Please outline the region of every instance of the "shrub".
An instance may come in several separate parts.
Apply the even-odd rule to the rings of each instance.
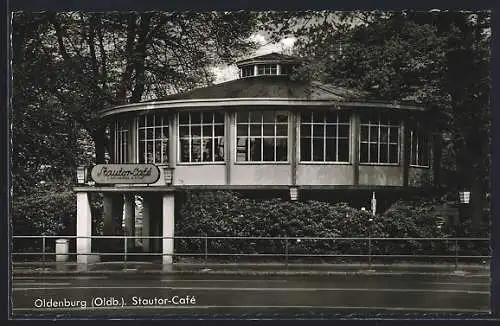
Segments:
[[[186,194],[186,200],[182,206],[176,226],[176,234],[182,236],[211,236],[215,237],[230,236],[256,237],[250,240],[224,239],[211,239],[207,242],[208,250],[220,253],[243,254],[263,253],[284,254],[286,244],[284,240],[265,240],[260,237],[293,237],[304,238],[311,237],[324,238],[345,237],[352,238],[373,236],[383,238],[387,237],[440,238],[448,236],[446,228],[440,228],[434,212],[435,201],[423,200],[395,202],[384,214],[372,217],[370,213],[353,208],[343,203],[332,204],[318,201],[296,202],[284,201],[279,199],[257,200],[245,198],[234,192],[219,191],[215,192],[191,192]],[[288,240],[288,253],[295,254],[367,254],[367,240],[309,240],[299,241]],[[403,240],[396,241],[372,240],[372,254],[390,254],[453,255],[453,250],[448,242],[441,241]],[[176,246],[178,252],[202,253],[205,245],[202,240],[189,239],[179,242]]]

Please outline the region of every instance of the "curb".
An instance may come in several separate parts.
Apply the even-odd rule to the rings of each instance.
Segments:
[[[472,273],[458,270],[454,271],[433,272],[391,271],[361,270],[363,271],[285,271],[287,270],[273,271],[237,270],[236,271],[220,270],[181,270],[177,271],[159,270],[140,270],[130,269],[128,270],[100,271],[60,271],[44,270],[13,271],[12,276],[19,276],[32,275],[39,276],[51,275],[64,276],[92,276],[101,275],[105,276],[110,275],[204,275],[250,276],[365,276],[369,275],[378,276],[449,276],[472,277],[488,277],[491,273]]]

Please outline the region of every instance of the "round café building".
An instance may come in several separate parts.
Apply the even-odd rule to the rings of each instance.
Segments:
[[[109,160],[88,169],[89,177],[76,187],[77,199],[77,255],[79,263],[87,263],[91,250],[92,220],[88,194],[102,192],[104,200],[104,235],[116,235],[123,222],[126,236],[155,236],[159,239],[142,239],[142,251],[162,253],[163,264],[172,264],[176,195],[185,190],[214,190],[223,189],[241,191],[254,196],[282,196],[290,200],[323,199],[333,201],[350,201],[370,209],[370,201],[376,195],[379,202],[395,200],[402,194],[433,187],[438,159],[433,153],[438,153],[432,114],[424,107],[377,100],[365,93],[318,82],[294,80],[290,75],[299,62],[296,58],[275,53],[238,61],[239,79],[168,96],[164,99],[130,104],[103,109],[100,116],[107,129]],[[135,227],[135,196],[142,196],[142,221],[140,230]]]

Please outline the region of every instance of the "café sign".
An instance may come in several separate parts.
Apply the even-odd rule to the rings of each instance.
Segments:
[[[151,184],[157,182],[160,176],[160,172],[157,166],[152,164],[98,164],[91,169],[91,177],[96,183],[105,184]]]

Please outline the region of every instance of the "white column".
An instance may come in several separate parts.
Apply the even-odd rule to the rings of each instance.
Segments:
[[[76,232],[77,238],[76,242],[77,262],[80,269],[86,269],[87,265],[89,261],[91,250],[91,242],[90,235],[91,237],[92,224],[91,211],[90,204],[87,192],[76,192],[77,202],[77,219]]]
[[[125,222],[125,227],[126,235],[131,236],[135,234],[135,196],[132,194],[125,194],[124,206]],[[127,238],[127,248],[130,249],[134,247],[135,240],[131,238]]]
[[[172,237],[174,236],[174,193],[168,193],[163,195],[162,202],[162,211],[163,219],[162,228],[163,230],[162,235],[163,237],[162,242],[163,264],[166,265],[171,265],[173,261],[172,256],[174,252],[174,241]]]
[[[151,217],[150,210],[151,210],[150,197],[148,196],[143,196],[143,201],[142,222],[142,236],[149,236],[151,235],[150,230],[150,221]],[[146,252],[150,252],[150,239],[148,238],[142,238],[143,251]]]

